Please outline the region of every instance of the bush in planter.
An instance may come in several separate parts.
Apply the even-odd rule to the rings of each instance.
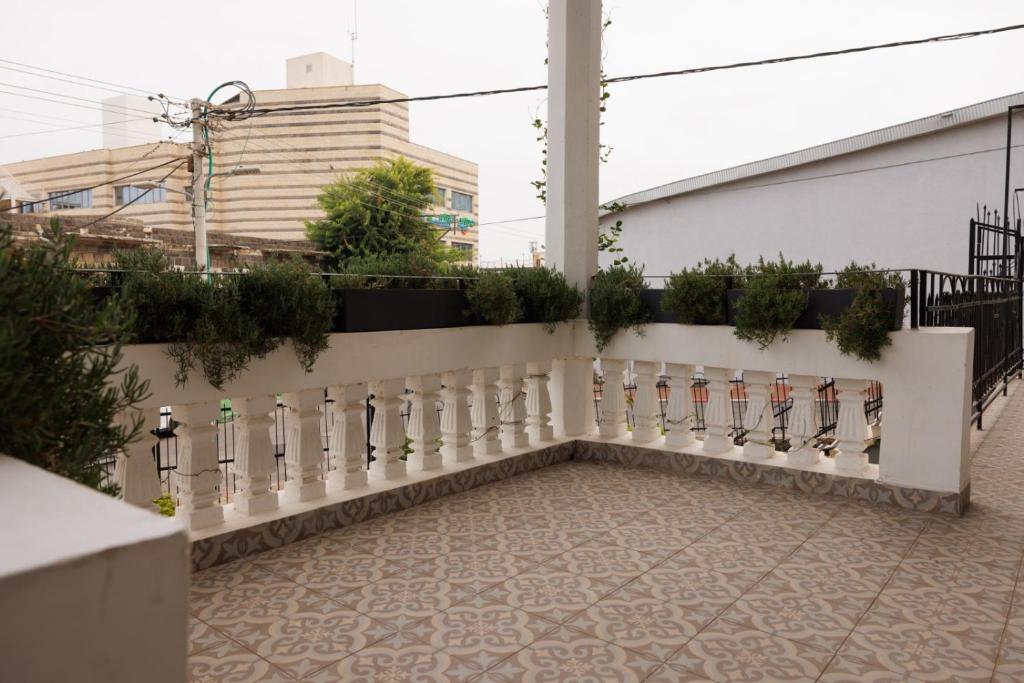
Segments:
[[[455,289],[461,287],[459,278],[476,276],[472,267],[438,259],[435,254],[421,251],[398,254],[386,254],[348,259],[330,278],[332,289],[349,289],[372,288]]]
[[[735,336],[740,339],[757,343],[764,350],[780,337],[785,340],[797,319],[807,306],[808,298],[807,290],[820,285],[821,264],[812,264],[808,261],[798,264],[786,260],[780,253],[778,262],[767,262],[761,257],[757,265],[747,267],[742,281],[743,295],[736,303]]]
[[[619,330],[632,327],[638,335],[642,334],[642,327],[651,321],[652,315],[640,298],[640,292],[647,288],[642,269],[632,265],[618,265],[601,271],[593,278],[589,293],[590,308],[588,325],[593,334],[598,352],[603,350]]]
[[[0,226],[0,382],[8,399],[0,416],[0,451],[97,489],[116,494],[114,487],[105,486],[101,462],[108,454],[122,450],[140,434],[140,423],[115,424],[115,417],[145,399],[149,383],[139,380],[136,366],[122,370],[122,341],[131,324],[131,313],[112,297],[97,305],[85,279],[71,269],[70,248],[54,218],[49,242],[25,246],[15,244],[10,227]]]
[[[870,362],[880,359],[882,350],[892,344],[889,333],[893,317],[892,306],[883,299],[883,291],[888,288],[903,289],[906,285],[899,273],[867,272],[878,269],[874,263],[865,268],[853,262],[837,275],[836,287],[840,289],[854,289],[855,293],[851,306],[838,316],[821,316],[820,321],[829,341],[834,341],[842,354],[852,356]]]
[[[476,279],[471,281],[466,294],[470,308],[465,313],[473,315],[492,325],[503,325],[516,322],[522,317],[522,311],[511,279],[503,273],[495,271],[482,271]]]
[[[729,276],[734,276],[742,272],[733,254],[724,261],[707,259],[690,269],[670,274],[661,302],[662,309],[677,316],[681,324],[722,324],[725,320],[724,302]]]
[[[542,267],[518,267],[506,271],[524,312],[524,317],[527,321],[544,323],[549,333],[553,333],[557,323],[572,320],[579,316],[584,297],[583,293],[576,287],[567,283],[563,274],[553,269]]]

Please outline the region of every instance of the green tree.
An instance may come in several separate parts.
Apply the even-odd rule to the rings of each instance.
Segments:
[[[433,204],[435,193],[432,170],[401,157],[396,159],[378,161],[375,165],[326,186],[318,197],[318,202],[326,215],[322,219],[306,223],[307,236],[323,250],[332,254],[338,266],[351,259],[398,254],[426,253],[440,261],[452,260],[449,249],[440,242],[436,229],[424,220],[423,216]]]
[[[86,280],[71,269],[69,241],[64,239],[55,218],[49,242],[16,247],[10,226],[0,226],[0,384],[4,387],[6,403],[0,414],[0,451],[80,482],[113,493],[113,487],[104,486],[100,462],[107,454],[120,450],[139,433],[139,424],[114,424],[115,417],[145,398],[149,383],[140,381],[136,367],[121,369],[121,342],[131,325],[130,316],[115,298],[98,305]]]

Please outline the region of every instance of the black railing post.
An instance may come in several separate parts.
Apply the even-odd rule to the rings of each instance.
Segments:
[[[975,219],[971,218],[969,226],[969,249],[968,274],[975,275],[976,248],[977,232]]]
[[[910,272],[911,316],[911,329],[917,329],[919,324],[918,316],[919,296],[919,289],[920,285],[919,280],[919,271],[913,268]]]

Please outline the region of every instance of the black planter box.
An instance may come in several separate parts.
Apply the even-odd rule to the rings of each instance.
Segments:
[[[335,318],[334,332],[365,332],[456,327],[481,324],[464,313],[469,308],[465,290],[447,289],[352,289],[336,290],[335,294],[339,299],[340,309]]]
[[[646,289],[640,291],[640,297],[645,306],[650,310],[653,316],[653,322],[658,323],[679,323],[680,321],[676,314],[663,310],[661,306],[661,302],[665,289]],[[716,325],[727,324],[723,321],[718,323],[702,322],[694,323],[698,325]],[[726,309],[723,301],[723,311]]]
[[[794,324],[793,329],[822,329],[819,319],[821,315],[838,316],[852,305],[856,290],[852,289],[809,289],[808,306]],[[887,288],[882,291],[883,299],[889,304],[892,311],[891,331],[903,328],[905,290],[895,288]],[[743,289],[728,289],[727,294],[727,320],[729,325],[735,325],[736,303],[743,295]]]

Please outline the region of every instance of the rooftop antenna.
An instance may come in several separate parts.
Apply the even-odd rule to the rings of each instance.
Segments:
[[[353,83],[354,81],[354,71],[356,62],[355,57],[355,53],[356,41],[358,37],[357,26],[357,10],[358,0],[353,0],[353,22],[351,30],[349,31],[351,46],[351,62],[353,77]]]

